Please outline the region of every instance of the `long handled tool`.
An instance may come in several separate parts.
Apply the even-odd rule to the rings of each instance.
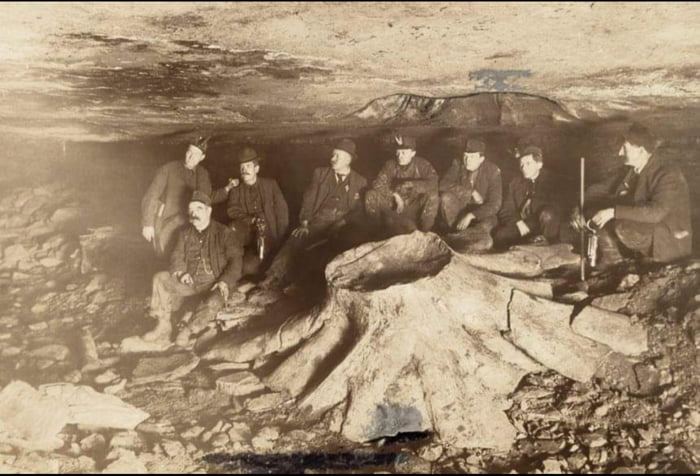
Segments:
[[[586,282],[586,232],[585,227],[581,227],[580,234],[580,279],[582,282]],[[582,216],[584,212],[585,194],[585,158],[581,156],[580,163],[580,198],[579,202],[580,212]]]

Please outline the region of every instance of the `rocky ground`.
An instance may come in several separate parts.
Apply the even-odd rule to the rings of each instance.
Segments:
[[[504,472],[565,473],[696,472],[700,467],[700,419],[696,356],[700,340],[700,264],[696,262],[626,274],[592,302],[600,307],[633,315],[648,328],[651,348],[646,358],[662,372],[657,392],[645,396],[631,395],[596,384],[579,384],[552,372],[529,375],[514,392],[508,416],[519,432],[516,443],[507,455],[481,449],[459,450],[442,445],[435,434],[405,434],[360,445],[337,436],[340,417],[332,412],[321,421],[308,421],[294,412],[293,402],[266,389],[246,363],[202,363],[193,353],[178,348],[155,354],[125,354],[119,351],[122,338],[144,331],[152,324],[144,319],[150,269],[143,261],[149,251],[138,238],[107,226],[89,230],[82,218],[89,214],[84,201],[67,187],[59,185],[8,191],[0,202],[0,386],[0,469],[4,472],[82,473],[209,472]],[[74,399],[69,403],[52,405],[52,383],[65,383],[66,394],[78,388],[95,398],[110,398],[101,414],[89,411],[88,402]],[[32,441],[59,439],[38,449]],[[39,422],[18,430],[16,420]],[[31,398],[44,403],[24,408]],[[247,304],[254,307],[255,299],[250,292]],[[134,279],[134,266],[142,272]]]

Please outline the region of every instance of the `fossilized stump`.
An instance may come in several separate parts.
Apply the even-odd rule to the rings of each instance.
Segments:
[[[526,373],[552,368],[570,377],[585,381],[597,375],[594,369],[605,363],[609,352],[628,359],[646,350],[646,334],[630,324],[626,316],[598,310],[579,315],[570,326],[573,307],[551,302],[551,285],[545,282],[511,279],[471,266],[464,257],[452,251],[436,234],[416,232],[376,243],[369,243],[339,255],[326,268],[328,297],[310,312],[295,313],[284,324],[262,330],[241,342],[220,341],[202,357],[209,360],[253,361],[277,355],[278,361],[263,381],[268,387],[298,397],[298,405],[315,417],[339,406],[345,410],[341,432],[352,441],[366,441],[403,432],[429,431],[437,434],[441,441],[459,447],[510,448],[516,432],[503,411],[510,407],[509,396]],[[533,352],[538,348],[553,348],[552,352]],[[529,314],[538,317],[534,323],[528,322]]]

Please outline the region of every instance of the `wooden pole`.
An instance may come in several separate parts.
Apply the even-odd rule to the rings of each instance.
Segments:
[[[586,276],[585,269],[586,259],[585,255],[586,251],[586,245],[585,228],[582,227],[580,231],[580,277],[581,281],[586,281]],[[580,163],[580,201],[579,199],[580,212],[582,216],[584,212],[585,188],[585,158],[581,156]]]

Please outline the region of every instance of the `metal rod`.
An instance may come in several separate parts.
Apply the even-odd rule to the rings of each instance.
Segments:
[[[585,251],[586,247],[586,232],[584,227],[582,227],[580,233],[580,277],[581,281],[585,281],[586,279],[585,267],[586,263]],[[579,203],[581,216],[583,217],[584,210],[585,190],[585,158],[581,156],[580,163],[580,198]]]

